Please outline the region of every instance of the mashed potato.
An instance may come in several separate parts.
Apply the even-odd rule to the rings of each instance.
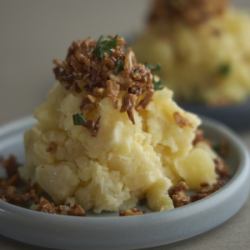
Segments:
[[[74,95],[65,90],[61,85],[57,84],[50,93],[46,102],[39,107],[35,113],[38,122],[36,126],[25,133],[26,156],[27,162],[21,173],[23,177],[37,183],[57,202],[62,202],[73,196],[86,210],[92,209],[98,213],[104,211],[114,211],[135,206],[139,199],[147,198],[150,209],[158,211],[173,208],[172,201],[168,195],[167,190],[180,179],[184,179],[193,188],[198,188],[203,183],[214,183],[216,179],[213,160],[207,148],[194,148],[192,144],[196,129],[200,122],[197,117],[180,109],[172,100],[172,92],[166,88],[155,93],[153,99],[144,112],[135,114],[136,122],[134,126],[126,115],[115,110],[108,98],[102,100],[99,106],[101,116],[100,131],[96,137],[92,137],[85,128],[75,126],[72,121],[72,115],[79,110],[80,95]],[[182,128],[174,121],[174,112],[178,112],[190,122],[189,126]],[[58,146],[55,151],[49,152],[48,148],[52,142]]]
[[[230,9],[223,14],[197,26],[191,26],[182,22],[154,24],[140,36],[133,46],[139,61],[144,62],[159,63],[161,66],[161,77],[167,86],[173,90],[177,99],[183,100],[189,102],[199,102],[214,105],[220,105],[243,101],[249,96],[250,92],[250,19],[249,15]]]
[[[183,180],[194,190],[199,190],[202,184],[214,184],[217,180],[214,159],[210,147],[195,145],[193,143],[200,120],[194,115],[186,112],[178,107],[172,98],[172,91],[166,88],[159,90],[155,90],[154,76],[145,65],[138,64],[132,51],[126,49],[124,40],[118,37],[110,37],[96,41],[89,39],[74,43],[70,46],[66,60],[62,62],[56,61],[55,75],[60,82],[56,84],[50,92],[47,99],[34,113],[38,123],[25,134],[26,165],[20,170],[22,178],[37,184],[58,204],[62,204],[70,200],[74,200],[86,210],[91,210],[97,213],[104,211],[116,211],[135,207],[142,200],[146,200],[150,209],[156,211],[166,210],[173,208],[173,202],[168,193],[169,188]]]

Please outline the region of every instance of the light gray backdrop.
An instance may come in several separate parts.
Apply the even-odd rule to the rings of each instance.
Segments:
[[[89,36],[97,37],[101,34],[130,34],[141,28],[143,24],[144,15],[148,6],[148,0],[39,0],[0,0],[0,125],[7,122],[31,113],[34,107],[42,101],[54,80],[52,73],[52,59],[56,57],[64,58],[66,52],[66,48],[73,39],[83,38]],[[237,3],[249,2],[249,0],[233,1]]]

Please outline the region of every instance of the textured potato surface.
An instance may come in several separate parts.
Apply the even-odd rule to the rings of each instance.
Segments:
[[[223,105],[242,101],[249,97],[250,91],[250,18],[248,14],[233,10],[228,10],[222,16],[216,17],[203,24],[194,27],[180,22],[153,26],[146,30],[137,40],[134,45],[137,58],[142,62],[160,63],[161,67],[161,78],[174,92],[177,98],[189,102],[197,102],[206,103],[212,105]]]
[[[194,115],[188,113],[179,108],[172,99],[172,92],[166,88],[155,92],[152,100],[145,110],[135,112],[135,125],[131,121],[126,114],[116,110],[108,97],[101,100],[98,107],[98,111],[101,117],[99,130],[97,136],[93,137],[85,127],[73,125],[72,115],[80,111],[81,94],[73,94],[67,91],[61,85],[56,84],[49,94],[48,99],[34,112],[38,123],[25,133],[26,165],[20,170],[23,178],[39,184],[56,202],[63,202],[72,197],[87,210],[92,210],[97,213],[104,211],[114,211],[134,207],[141,199],[146,199],[150,209],[157,211],[172,209],[174,204],[168,194],[168,189],[179,180],[183,179],[194,188],[199,188],[200,184],[205,182],[212,183],[216,181],[215,167],[213,161],[213,157],[205,147],[195,148],[192,143],[195,136],[195,132],[200,123],[199,119]]]

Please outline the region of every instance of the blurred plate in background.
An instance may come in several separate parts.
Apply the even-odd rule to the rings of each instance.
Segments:
[[[250,129],[250,99],[244,103],[227,106],[219,107],[217,107],[207,106],[199,104],[195,104],[179,103],[181,107],[196,114],[215,119],[225,124],[233,129],[238,131],[239,132],[245,131]]]

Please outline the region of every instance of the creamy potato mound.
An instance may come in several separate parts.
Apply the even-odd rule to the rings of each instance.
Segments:
[[[166,88],[155,92],[151,101],[145,109],[134,112],[135,125],[133,124],[127,115],[116,109],[109,98],[103,98],[98,104],[98,111],[101,117],[99,131],[95,137],[90,134],[88,129],[74,124],[72,118],[74,114],[79,112],[83,93],[73,93],[65,89],[62,85],[57,83],[50,92],[47,99],[35,112],[37,123],[34,127],[27,131],[25,135],[26,165],[20,170],[22,178],[29,180],[40,185],[52,198],[57,203],[65,202],[70,199],[74,199],[86,210],[93,210],[96,214],[105,211],[116,211],[133,207],[142,199],[146,199],[150,209],[154,211],[173,209],[173,203],[168,194],[168,189],[179,181],[184,180],[193,190],[198,190],[202,183],[212,184],[216,182],[215,165],[213,159],[216,157],[209,147],[199,142],[195,147],[192,143],[197,129],[201,121],[194,115],[181,110],[172,99],[172,91]]]
[[[144,62],[158,63],[162,66],[160,76],[167,86],[173,90],[177,99],[187,102],[197,103],[205,103],[211,105],[225,105],[246,100],[250,96],[250,18],[248,14],[232,9],[227,9],[221,15],[215,16],[201,24],[196,25],[177,20],[171,21],[171,20],[154,23],[148,27],[144,33],[140,35],[133,47],[139,61]]]

